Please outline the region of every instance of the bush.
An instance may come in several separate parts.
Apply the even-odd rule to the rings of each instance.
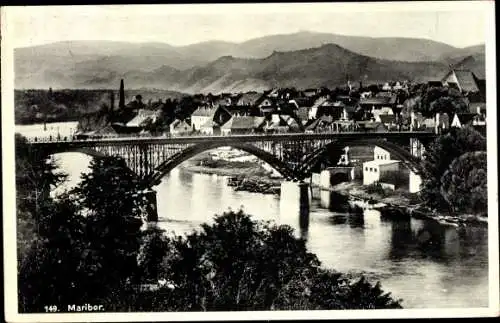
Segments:
[[[390,194],[389,193],[388,190],[384,189],[381,184],[377,182],[378,183],[373,183],[369,185],[366,186],[366,192],[369,194],[377,194],[382,196],[383,197],[384,197]]]
[[[201,232],[194,232],[184,238],[178,237],[174,242],[176,256],[172,257],[168,264],[171,274],[169,278],[178,286],[170,292],[163,291],[157,295],[155,303],[160,304],[162,310],[271,310],[308,309],[401,308],[400,303],[381,291],[379,284],[374,286],[363,280],[353,283],[339,274],[322,269],[316,256],[307,251],[304,240],[295,238],[292,228],[285,226],[277,226],[269,223],[252,221],[250,216],[241,211],[227,213],[216,217],[213,225],[203,225]]]

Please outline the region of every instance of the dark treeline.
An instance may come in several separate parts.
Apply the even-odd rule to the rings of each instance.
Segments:
[[[96,113],[105,107],[108,108],[113,104],[116,110],[118,109],[119,101],[118,103],[119,94],[118,90],[102,89],[28,89],[26,90],[15,90],[15,96],[14,100],[15,108],[15,120],[16,124],[28,124],[40,122],[56,122],[77,121],[83,116]],[[132,101],[136,95],[141,94],[154,100],[161,99],[165,100],[170,99],[179,99],[186,95],[180,93],[166,90],[144,89],[132,89],[126,91],[126,95],[124,99],[127,102]],[[115,102],[111,99],[112,95],[116,98]]]

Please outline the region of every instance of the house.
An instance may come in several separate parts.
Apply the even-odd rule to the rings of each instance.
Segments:
[[[258,104],[257,105],[258,108],[266,108],[273,107],[274,105],[274,100],[273,100],[269,98],[265,98],[259,101],[261,102]]]
[[[344,105],[342,110],[340,120],[344,121],[349,120],[353,120],[356,110],[356,106],[352,105]]]
[[[313,104],[309,110],[309,119],[313,119],[317,118],[318,107],[322,105],[329,100],[329,97],[327,96],[323,96],[316,99]]]
[[[427,82],[427,86],[430,88],[431,87],[443,87],[443,83],[439,80],[431,80]]]
[[[358,127],[366,132],[387,132],[387,128],[384,124],[380,122],[368,121],[360,121],[358,122],[357,123]]]
[[[257,106],[263,95],[262,93],[254,92],[249,92],[242,94],[240,98],[237,101],[235,105],[238,106],[247,106],[245,107]]]
[[[260,116],[268,116],[275,112],[277,108],[276,105],[275,99],[272,99],[268,97],[266,98],[262,98],[259,103],[255,107],[253,115]]]
[[[258,132],[262,132],[265,124],[265,117],[245,116],[234,116],[221,127],[221,135],[238,134],[242,134]]]
[[[380,114],[376,117],[376,121],[380,122],[386,126],[389,129],[397,127],[397,122],[396,115],[392,114]],[[378,117],[378,121],[377,119]]]
[[[386,150],[380,147],[376,146],[374,148],[374,160],[363,163],[363,185],[368,185],[380,182],[388,173],[395,172],[399,172],[399,167],[400,161],[391,159],[391,154]],[[391,186],[394,188],[394,185]]]
[[[375,146],[373,152],[374,156],[374,160],[391,160],[391,153],[386,150],[378,146]]]
[[[400,161],[396,160],[372,160],[374,161],[363,162],[363,185],[368,185],[376,183],[379,183],[381,179],[389,173],[395,172],[399,172],[399,167]],[[394,189],[394,186],[391,187]]]
[[[232,98],[228,96],[222,96],[215,98],[212,102],[212,107],[221,107],[219,106],[226,107],[232,105]]]
[[[457,86],[459,90],[463,93],[470,92],[479,92],[480,90],[478,84],[478,80],[474,73],[469,70],[461,69],[451,69],[442,80],[443,85],[448,86]]]
[[[390,91],[392,90],[392,86],[387,82],[382,86],[382,90],[385,91]]]
[[[220,125],[216,122],[211,119],[208,119],[205,124],[201,125],[198,130],[203,134],[205,135],[209,135],[220,134]]]
[[[421,127],[419,128],[430,129],[436,129],[437,125],[436,119],[434,118],[424,118],[421,123]]]
[[[309,117],[309,108],[307,107],[299,107],[296,112],[296,114],[298,118],[302,123],[303,124],[308,121]]]
[[[474,113],[478,115],[485,116],[486,116],[486,102],[471,102],[473,103],[469,103],[469,113]]]
[[[191,121],[193,128],[193,130],[198,131],[200,130],[201,126],[207,122],[208,121],[212,119],[216,109],[214,108],[209,107],[205,106],[201,106],[196,109],[191,115]]]
[[[159,118],[161,113],[161,110],[155,110],[157,111],[152,110],[140,109],[137,114],[133,119],[126,123],[127,128],[128,127],[142,127],[149,122],[155,123]]]
[[[461,128],[465,125],[472,125],[476,114],[472,113],[455,113],[450,126],[451,127]]]
[[[188,134],[192,132],[192,126],[185,120],[183,120],[175,119],[169,126],[170,133],[173,135],[183,135]]]
[[[358,104],[362,107],[364,111],[368,111],[379,110],[383,108],[387,108],[392,109],[396,108],[397,104],[397,96],[393,94],[389,95],[381,94],[382,92],[376,95],[375,97],[363,98],[360,99]]]
[[[232,105],[230,106],[226,106],[225,109],[230,112],[231,116],[250,116],[255,114],[259,114],[260,116],[260,112],[257,107],[248,106],[244,106]]]
[[[442,114],[436,113],[436,117],[435,115],[436,121],[435,126],[436,128],[436,132],[438,133],[440,133],[444,130],[446,130],[450,128],[450,119],[447,113]]]
[[[273,114],[270,122],[266,125],[265,130],[267,132],[275,132],[279,133],[288,132],[301,132],[301,127],[295,119],[289,115],[285,115]]]
[[[274,98],[278,98],[279,94],[279,89],[275,88],[271,90],[270,90],[268,94],[266,95],[269,97]]]
[[[322,104],[318,107],[316,115],[317,118],[322,116],[324,115],[328,116],[332,116],[333,120],[337,120],[341,118],[343,110],[344,110],[345,104],[339,101],[335,102],[333,102],[329,100],[327,100]]]
[[[194,111],[191,117],[191,122],[194,131],[200,131],[202,126],[207,126],[205,125],[212,124],[208,121],[212,121],[220,126],[229,120],[232,115],[224,106],[220,106],[216,108],[211,108],[201,107]]]
[[[327,131],[331,131],[333,128],[333,118],[330,116],[323,116],[317,119],[313,120],[311,120],[307,125],[306,123],[305,132],[308,133],[323,132]]]
[[[98,130],[94,131],[92,136],[94,137],[107,138],[112,137],[116,137],[118,136],[118,132],[110,125],[107,126]]]
[[[335,101],[341,102],[346,105],[352,105],[358,102],[357,101],[357,100],[351,96],[350,95],[346,95],[338,94],[335,98],[331,98]]]

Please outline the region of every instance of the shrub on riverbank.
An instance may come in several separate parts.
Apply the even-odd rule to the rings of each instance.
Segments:
[[[382,197],[386,197],[390,195],[391,195],[392,191],[388,189],[386,189],[379,183],[373,183],[371,184],[366,186],[366,193],[371,194],[377,194],[381,196]]]
[[[450,206],[443,196],[441,189],[441,180],[443,175],[455,159],[468,152],[481,151],[486,151],[486,138],[483,136],[472,127],[464,127],[459,129],[453,128],[447,133],[438,137],[425,151],[423,162],[422,187],[421,196],[426,205],[441,211],[450,211]],[[467,194],[461,197],[467,199]]]

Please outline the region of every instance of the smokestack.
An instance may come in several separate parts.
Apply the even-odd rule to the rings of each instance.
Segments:
[[[123,109],[125,105],[124,88],[124,83],[123,79],[121,79],[119,95],[119,108],[122,109]]]
[[[113,117],[114,109],[114,102],[115,98],[114,95],[114,91],[111,91],[110,96],[110,105],[108,113],[109,118],[111,119]]]

